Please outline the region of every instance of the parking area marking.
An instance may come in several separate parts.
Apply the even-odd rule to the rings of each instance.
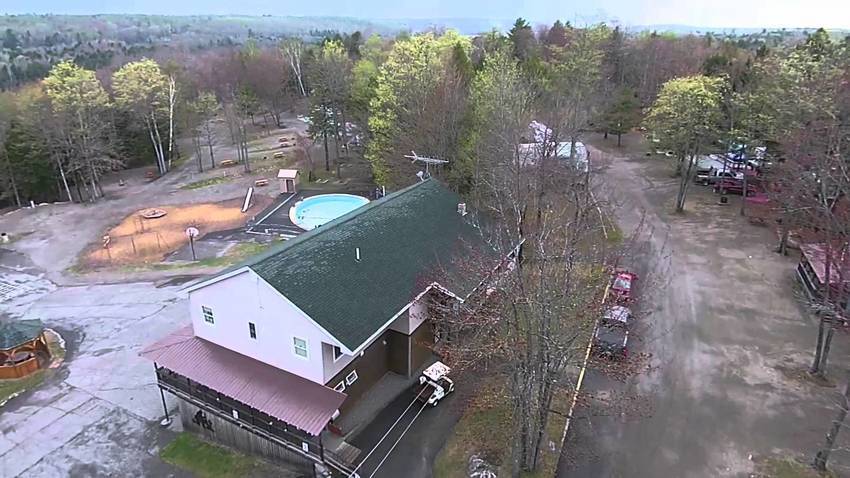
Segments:
[[[23,292],[22,288],[18,285],[7,282],[3,280],[0,280],[0,302],[5,301],[13,297],[18,295]]]

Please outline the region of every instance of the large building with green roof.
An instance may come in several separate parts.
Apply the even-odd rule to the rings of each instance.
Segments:
[[[254,405],[302,424],[300,430],[315,434],[340,413],[344,413],[387,372],[409,377],[429,360],[436,335],[429,304],[434,295],[443,300],[465,300],[485,279],[454,270],[458,259],[479,252],[496,266],[499,260],[483,240],[472,211],[467,211],[460,197],[432,178],[381,198],[235,266],[187,287],[192,327],[149,347],[144,354],[164,368],[242,402],[254,401],[259,395],[270,399]],[[298,391],[265,390],[257,381],[240,383],[241,375],[277,374],[298,385]],[[185,365],[193,357],[217,357],[215,363]],[[311,421],[292,416],[294,410],[310,410]],[[256,368],[242,373],[228,368],[238,362],[241,369]]]

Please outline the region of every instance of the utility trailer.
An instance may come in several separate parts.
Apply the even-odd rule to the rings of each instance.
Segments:
[[[436,406],[438,402],[450,393],[454,391],[454,384],[452,380],[448,378],[451,368],[438,361],[425,369],[419,378],[419,382],[417,398],[421,402]]]

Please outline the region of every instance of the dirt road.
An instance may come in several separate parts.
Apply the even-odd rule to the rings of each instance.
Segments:
[[[646,233],[636,245],[630,265],[644,275],[639,285],[639,325],[632,344],[632,355],[648,354],[650,370],[624,379],[592,370],[586,383],[589,402],[577,411],[559,471],[560,477],[651,477],[664,476],[693,477],[746,476],[754,470],[755,462],[771,457],[811,458],[823,439],[835,410],[836,388],[815,385],[804,376],[816,336],[816,324],[795,299],[794,257],[782,257],[772,252],[774,237],[768,228],[752,226],[738,214],[739,197],[722,207],[709,189],[693,186],[684,215],[672,214],[677,180],[670,177],[670,168],[662,159],[608,156],[591,147],[592,154],[603,166],[600,175],[624,233],[630,232],[644,218]],[[843,383],[848,349],[846,333],[836,335],[829,376]],[[850,455],[840,452],[834,455],[834,466],[850,465]],[[850,442],[847,432],[839,441]]]

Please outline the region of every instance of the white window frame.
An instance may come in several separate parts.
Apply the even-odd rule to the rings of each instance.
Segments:
[[[336,391],[341,393],[345,391],[346,388],[345,381],[340,381],[333,389]]]
[[[252,340],[257,340],[257,337],[256,324],[252,322],[248,322],[249,334],[249,338],[254,339]]]
[[[346,375],[345,380],[346,385],[350,386],[354,384],[358,379],[359,377],[355,369],[350,372],[350,373]]]
[[[333,362],[335,363],[345,356],[342,352],[340,347],[332,345],[332,350]],[[339,355],[337,355],[337,351],[339,351]]]
[[[297,357],[304,360],[309,360],[309,344],[307,339],[295,336],[293,336],[292,343],[292,353]],[[296,345],[296,341],[301,341],[305,343],[303,348],[305,355],[300,355],[297,351],[302,348]]]
[[[205,323],[209,325],[215,325],[215,318],[213,310],[211,307],[201,305],[202,313],[202,317]]]

